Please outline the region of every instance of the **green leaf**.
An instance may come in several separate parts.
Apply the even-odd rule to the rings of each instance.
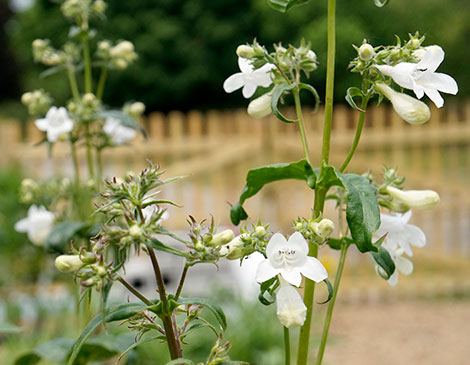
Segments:
[[[347,92],[345,98],[349,105],[354,109],[362,112],[366,112],[358,106],[357,105],[354,100],[354,97],[361,97],[361,104],[362,102],[362,98],[364,98],[364,94],[363,93],[359,88],[355,87],[351,87],[347,89]]]
[[[296,123],[297,121],[298,120],[293,120],[286,118],[283,114],[279,112],[278,106],[280,99],[284,92],[292,90],[295,86],[295,84],[294,83],[290,84],[285,83],[275,87],[275,88],[272,95],[271,102],[271,108],[274,115],[280,120],[287,123]]]
[[[53,228],[46,239],[45,243],[45,247],[50,250],[60,252],[58,253],[63,253],[66,247],[77,233],[88,225],[83,222],[64,221],[57,224]]]
[[[181,359],[176,359],[169,362],[165,365],[195,365],[193,364],[195,363],[188,359],[180,358]]]
[[[249,198],[253,196],[260,191],[263,186],[269,183],[276,181],[290,179],[304,180],[310,188],[314,189],[316,181],[316,175],[309,163],[304,159],[297,162],[269,165],[253,169],[248,172],[246,180],[246,184],[240,196],[238,203],[232,206],[230,213],[231,220],[233,224],[238,225],[240,221],[246,219],[248,216],[246,212],[243,208],[243,203]]]
[[[129,303],[127,304],[111,307],[106,310],[105,318],[105,322],[111,322],[124,320],[129,318],[135,315],[147,307],[143,304],[137,303]],[[85,343],[88,339],[93,333],[103,322],[102,313],[100,313],[91,320],[82,332],[74,344],[69,358],[67,364],[70,365],[74,365],[77,357],[81,349]]]
[[[279,286],[279,282],[276,276],[260,284],[260,292],[258,298],[258,299],[262,304],[267,306],[272,304],[276,301],[274,299],[270,299],[265,296],[266,292],[272,298],[274,298],[274,293],[275,289]]]
[[[378,7],[382,7],[388,4],[390,0],[374,0],[375,5]]]
[[[379,208],[376,196],[376,190],[373,184],[366,178],[360,175],[354,174],[340,174],[341,180],[347,191],[347,196],[346,217],[353,241],[361,252],[378,251],[377,247],[372,244],[372,235],[376,232],[380,225],[380,215]]]
[[[7,322],[4,322],[0,323],[0,335],[16,334],[22,332],[23,330],[22,328],[15,325],[11,323]]]
[[[152,238],[150,241],[152,247],[156,249],[157,250],[169,253],[174,255],[183,257],[188,258],[191,256],[187,253],[174,248],[166,245],[162,242],[156,238]]]
[[[342,239],[333,238],[329,238],[327,242],[328,245],[333,249],[337,250],[341,250],[341,249],[344,244],[349,244],[347,245],[354,244],[354,242],[351,238],[345,237],[340,238]]]
[[[270,7],[277,11],[284,13],[291,9],[293,7],[307,3],[310,0],[268,0],[268,3]]]
[[[342,174],[336,169],[332,166],[328,166],[324,161],[321,168],[318,173],[318,179],[316,185],[317,187],[322,189],[326,192],[333,186],[337,186],[345,188],[342,181]]]
[[[158,336],[154,336],[146,338],[132,344],[126,349],[121,353],[117,361],[116,360],[116,365],[120,362],[125,355],[130,351],[142,344],[156,340],[160,338],[162,336],[160,335],[156,335]]]
[[[212,302],[207,299],[203,298],[180,298],[178,299],[178,303],[186,305],[189,304],[195,305],[199,305],[203,306],[211,311],[214,315],[223,330],[226,330],[227,326],[226,318],[224,313],[221,307],[217,304]]]
[[[315,100],[315,106],[314,111],[315,113],[318,109],[320,104],[320,98],[318,94],[318,93],[314,87],[308,84],[302,83],[299,84],[299,89],[307,90],[308,91],[314,96]]]
[[[31,365],[36,364],[42,360],[47,360],[56,363],[63,364],[69,351],[73,344],[73,339],[65,338],[57,338],[40,345],[30,352],[22,356],[15,361],[14,365]]]
[[[136,120],[127,114],[119,110],[105,110],[100,112],[99,111],[98,116],[105,119],[107,118],[111,118],[116,119],[120,122],[120,124],[126,127],[131,128],[139,132],[147,139],[147,135],[145,131],[136,121]]]
[[[377,270],[379,275],[386,280],[388,280],[394,272],[396,268],[394,262],[391,257],[389,253],[386,249],[382,247],[381,243],[382,243],[386,236],[385,235],[375,242],[375,245],[378,246],[378,252],[371,252],[372,257],[379,267],[383,269],[383,271]]]
[[[327,279],[326,279],[322,281],[326,284],[328,291],[328,296],[326,300],[322,302],[318,302],[318,304],[325,304],[329,302],[332,299],[333,295],[333,288],[329,280]]]

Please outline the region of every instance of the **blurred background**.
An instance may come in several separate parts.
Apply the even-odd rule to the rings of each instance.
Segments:
[[[349,73],[347,66],[356,53],[351,45],[366,39],[373,45],[394,44],[396,35],[405,40],[417,31],[426,36],[425,45],[440,44],[447,54],[438,71],[452,75],[459,83],[459,95],[447,97],[443,109],[432,108],[432,120],[418,128],[401,121],[386,102],[368,111],[359,150],[348,170],[361,174],[368,169],[378,178],[384,165],[398,168],[399,174],[407,177],[405,189],[434,189],[441,195],[441,204],[435,210],[415,213],[411,222],[424,230],[428,240],[427,246],[414,252],[415,271],[411,277],[402,277],[394,289],[376,275],[371,259],[350,250],[324,364],[467,364],[470,357],[470,177],[470,3],[466,0],[392,0],[386,8],[376,8],[371,0],[339,1],[337,17],[337,58],[332,163],[341,163],[351,144],[358,115],[343,103],[346,88],[359,85],[358,75]],[[183,231],[188,213],[201,220],[213,214],[221,227],[230,227],[229,203],[236,203],[248,169],[269,163],[294,161],[303,157],[296,127],[271,119],[253,120],[246,113],[247,102],[240,93],[224,94],[221,83],[238,69],[235,47],[255,39],[268,47],[275,42],[298,44],[302,37],[311,42],[321,65],[310,79],[323,100],[326,51],[326,1],[314,1],[285,15],[274,12],[262,0],[109,1],[106,22],[96,22],[96,29],[110,40],[127,39],[134,43],[140,59],[124,72],[111,74],[103,100],[112,107],[129,100],[144,101],[148,112],[141,122],[150,136],[105,155],[107,177],[143,169],[146,157],[160,163],[169,176],[190,175],[184,180],[169,186],[161,193],[184,207],[170,210],[169,227]],[[27,207],[18,203],[18,189],[21,179],[73,174],[67,146],[56,145],[50,157],[46,146],[33,146],[42,139],[19,100],[23,92],[38,88],[49,90],[59,106],[71,97],[64,77],[38,78],[43,68],[32,61],[31,44],[35,38],[49,38],[56,47],[65,41],[70,24],[61,16],[57,2],[45,0],[0,0],[0,228],[0,323],[0,364],[10,364],[17,355],[59,335],[74,338],[82,324],[73,320],[73,306],[63,287],[50,284],[58,278],[68,285],[71,279],[57,274],[49,256],[13,230],[14,223],[25,216]],[[281,329],[274,315],[274,309],[247,301],[242,290],[229,290],[235,283],[227,278],[236,269],[228,268],[219,271],[220,280],[212,285],[229,316],[228,338],[233,344],[232,358],[262,365],[281,364]],[[270,222],[273,230],[289,231],[293,217],[310,215],[312,196],[300,181],[269,185],[245,204],[252,221]],[[323,108],[316,113],[306,108],[305,113],[313,162],[319,163]],[[139,364],[154,364],[161,348],[141,346]],[[323,248],[319,256],[331,273],[335,273],[336,253]],[[187,351],[197,358],[207,342],[203,337],[193,340]],[[325,308],[320,305],[314,325],[314,342],[319,336]],[[333,206],[327,206],[327,215],[333,214]],[[317,292],[320,302],[326,292]],[[168,268],[167,277],[177,274]],[[144,269],[136,274],[147,277]]]

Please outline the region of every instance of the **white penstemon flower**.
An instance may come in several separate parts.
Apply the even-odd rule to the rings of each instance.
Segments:
[[[260,263],[256,275],[256,281],[261,283],[279,274],[285,280],[289,283],[298,287],[300,286],[302,279],[302,275],[316,282],[322,281],[328,277],[328,273],[322,264],[318,259],[308,256],[308,245],[301,233],[296,232],[290,236],[288,242],[282,234],[277,233],[272,236],[266,248],[267,259]]]
[[[410,209],[409,211],[403,214],[389,215],[385,214],[381,214],[381,224],[376,233],[377,236],[382,236],[386,234],[386,248],[388,248],[389,252],[394,251],[399,248],[401,248],[405,254],[411,257],[413,253],[411,249],[411,245],[418,247],[423,247],[426,243],[426,238],[423,231],[419,227],[409,224],[408,223],[412,214]]]
[[[282,325],[288,328],[299,326],[302,326],[306,318],[307,308],[296,288],[288,284],[284,279],[280,278],[280,287],[276,294],[276,313],[278,318]]]
[[[386,189],[389,194],[394,198],[405,204],[408,208],[424,209],[428,209],[433,207],[440,202],[440,198],[438,193],[432,190],[402,190],[395,188],[389,185]]]
[[[458,86],[455,80],[449,75],[435,72],[438,67],[442,62],[445,54],[441,47],[434,45],[427,48],[420,62],[414,63],[403,62],[394,66],[384,65],[380,65],[376,66],[382,73],[390,77],[400,86],[407,89],[413,90],[416,96],[421,99],[425,93],[434,103],[438,108],[443,107],[444,101],[438,91],[455,95],[458,91]]]
[[[35,120],[35,124],[39,130],[47,132],[47,138],[49,142],[56,142],[60,135],[73,131],[74,125],[73,120],[69,118],[67,111],[64,107],[56,108],[58,107],[53,106],[49,110],[44,118]]]
[[[238,89],[243,87],[242,93],[245,98],[250,98],[259,86],[263,87],[267,87],[272,84],[271,71],[275,66],[271,64],[267,64],[256,70],[252,67],[250,60],[240,57],[239,56],[238,62],[241,72],[232,75],[226,79],[223,85],[224,89],[228,94]]]
[[[55,218],[54,214],[42,206],[38,207],[35,205],[33,205],[29,208],[27,217],[22,219],[16,223],[14,227],[17,232],[21,232],[26,233],[30,241],[37,246],[41,246],[44,242],[52,229]]]
[[[119,120],[114,118],[110,117],[107,118],[103,127],[103,131],[111,138],[112,142],[116,145],[121,145],[133,139],[136,135],[136,131],[133,129],[122,125]]]

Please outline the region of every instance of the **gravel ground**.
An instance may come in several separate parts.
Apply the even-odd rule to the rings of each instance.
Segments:
[[[370,364],[391,365],[463,365],[470,364],[470,301],[439,301],[419,301],[393,302],[377,304],[368,303],[358,304],[337,303],[334,314],[330,334],[330,341],[324,357],[324,365],[366,365]]]

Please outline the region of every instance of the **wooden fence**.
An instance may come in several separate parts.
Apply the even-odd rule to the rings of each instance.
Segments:
[[[236,203],[248,169],[269,163],[294,161],[302,158],[302,149],[296,125],[282,123],[269,116],[261,120],[250,118],[244,110],[223,112],[217,111],[161,114],[153,113],[141,121],[149,136],[147,141],[140,137],[130,145],[107,151],[104,156],[106,176],[120,175],[130,170],[137,171],[144,166],[146,157],[160,163],[167,172],[166,176],[187,175],[187,178],[167,186],[161,193],[185,207],[180,209],[172,208],[170,224],[177,228],[184,228],[185,217],[190,213],[200,220],[212,214],[221,225],[229,225],[229,202]],[[384,164],[398,168],[399,174],[407,176],[406,189],[433,189],[439,191],[442,202],[437,209],[416,213],[413,222],[421,226],[428,236],[429,243],[437,252],[470,257],[470,196],[469,192],[470,162],[470,103],[450,103],[441,109],[432,108],[432,118],[426,125],[412,126],[401,120],[389,106],[384,105],[370,109],[367,113],[365,126],[357,154],[350,165],[349,171],[361,173],[370,168],[378,177]],[[34,143],[42,139],[42,135],[31,122],[24,132],[16,121],[5,121],[0,124],[0,165],[19,161],[26,175],[37,177],[73,173],[67,144],[56,144],[49,159],[46,146],[34,147]],[[274,229],[287,228],[294,217],[310,215],[312,195],[302,182],[288,181],[269,185],[245,204],[250,217],[272,223]],[[331,163],[340,164],[349,150],[354,135],[358,113],[345,106],[336,106],[334,114],[332,137]],[[306,109],[305,120],[312,161],[319,165],[322,131],[323,109],[315,113]],[[327,214],[333,214],[333,207],[327,205]],[[285,110],[285,114],[293,116],[293,110]],[[82,150],[81,161],[85,161]],[[82,164],[83,174],[87,174]]]

